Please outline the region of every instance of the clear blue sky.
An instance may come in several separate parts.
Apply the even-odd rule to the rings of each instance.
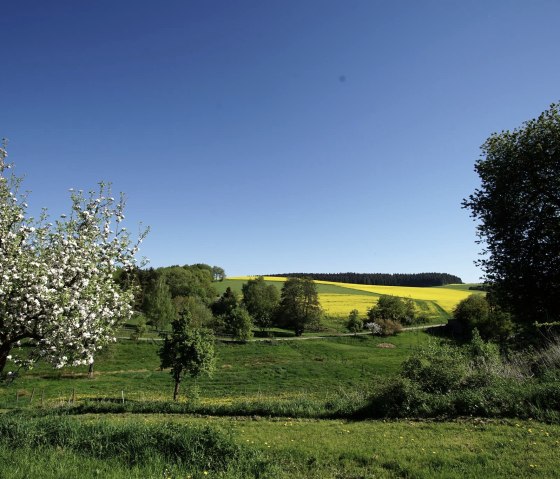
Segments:
[[[476,282],[481,273],[473,264],[480,248],[475,243],[475,225],[460,203],[479,183],[472,169],[481,145],[491,132],[514,128],[560,99],[559,33],[560,3],[556,0],[450,1],[260,0],[138,1],[3,1],[0,17],[0,136],[10,138],[9,153],[31,194],[29,202],[34,212],[46,206],[54,216],[69,210],[68,187],[90,189],[100,180],[113,181],[114,189],[128,194],[127,226],[133,230],[140,221],[153,228],[141,252],[156,266],[202,262],[223,266],[229,275],[287,272],[448,272]]]

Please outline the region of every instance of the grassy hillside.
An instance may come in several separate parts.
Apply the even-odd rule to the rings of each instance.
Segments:
[[[414,330],[389,339],[369,336],[345,337],[313,341],[280,341],[254,342],[245,344],[217,343],[218,364],[213,378],[200,378],[197,382],[203,403],[227,403],[272,397],[297,397],[303,395],[318,399],[343,390],[350,391],[370,388],[376,379],[394,375],[402,362],[415,347],[426,342],[428,334]],[[42,394],[48,403],[57,403],[77,395],[78,400],[88,398],[121,398],[121,390],[129,400],[166,400],[171,398],[172,382],[168,371],[159,371],[158,345],[149,341],[135,342],[125,340],[119,342],[96,359],[94,379],[88,379],[86,367],[57,370],[41,365],[26,373],[11,386],[0,388],[0,408],[31,405],[39,406]],[[391,349],[377,348],[379,343],[390,343],[397,347]],[[186,393],[193,382],[186,378],[182,389]]]

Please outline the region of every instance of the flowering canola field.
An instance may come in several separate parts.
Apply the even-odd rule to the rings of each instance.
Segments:
[[[374,305],[380,295],[391,295],[406,298],[410,298],[416,302],[417,307],[429,315],[439,315],[439,308],[450,315],[454,308],[459,302],[473,293],[469,291],[442,287],[415,287],[395,286],[365,285],[335,282],[321,281],[317,280],[318,289],[321,305],[326,312],[333,315],[346,315],[353,309],[357,309],[361,314],[365,314],[368,308]],[[327,292],[321,292],[321,285],[330,286],[349,290],[347,295],[342,289],[338,293]],[[264,277],[267,282],[285,282],[287,278],[281,277]],[[247,281],[255,277],[242,277],[228,278],[234,280]]]

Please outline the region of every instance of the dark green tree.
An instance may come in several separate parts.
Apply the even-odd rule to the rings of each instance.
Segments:
[[[305,330],[311,327],[318,327],[322,315],[322,311],[319,303],[316,285],[313,280],[306,278],[289,278],[284,284],[281,293],[281,298],[277,313],[278,320],[281,325],[288,328],[293,329],[296,336],[301,336]]]
[[[237,295],[230,287],[227,287],[225,291],[211,306],[212,313],[216,316],[226,316],[238,306],[239,302]]]
[[[485,296],[480,294],[474,294],[460,301],[455,308],[453,314],[453,318],[450,322],[451,329],[454,334],[467,339],[471,339],[476,329],[484,340],[505,340],[511,334],[512,326],[509,314],[505,313],[496,305],[491,305]]]
[[[180,312],[179,317],[172,322],[172,332],[163,335],[164,341],[159,351],[159,355],[161,362],[161,368],[171,368],[170,373],[174,381],[173,401],[177,400],[180,382],[185,375],[189,375],[194,378],[204,374],[211,375],[215,367],[214,335],[209,331],[192,327],[190,312],[186,308]]]
[[[348,319],[346,324],[346,328],[351,332],[355,334],[363,330],[364,326],[363,320],[359,316],[359,312],[357,309],[353,309],[349,314]]]
[[[485,273],[492,297],[503,309],[511,312],[515,320],[525,325],[537,322],[551,322],[560,320],[560,116],[558,104],[554,104],[537,118],[526,122],[518,129],[492,134],[481,147],[483,155],[475,164],[475,170],[481,179],[481,186],[463,202],[463,207],[470,209],[472,217],[478,221],[477,232],[480,244],[485,245],[479,263]]]
[[[267,284],[262,276],[255,279],[250,280],[242,286],[243,299],[242,301],[244,306],[253,318],[255,325],[263,331],[271,326],[274,312],[278,306],[280,299],[280,294],[278,289],[272,284]]]

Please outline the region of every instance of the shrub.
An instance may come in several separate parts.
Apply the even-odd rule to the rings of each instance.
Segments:
[[[348,319],[346,324],[346,328],[351,332],[355,334],[363,330],[364,324],[361,318],[359,318],[359,313],[357,309],[353,309],[349,314]]]
[[[461,384],[469,370],[468,364],[460,349],[444,344],[440,344],[434,341],[430,343],[425,347],[419,350],[403,363],[402,368],[402,376],[414,382],[423,391],[430,393],[447,393]]]
[[[402,328],[401,324],[395,321],[388,319],[376,319],[375,322],[380,328],[380,334],[383,336],[388,336],[395,335],[401,332]]]

